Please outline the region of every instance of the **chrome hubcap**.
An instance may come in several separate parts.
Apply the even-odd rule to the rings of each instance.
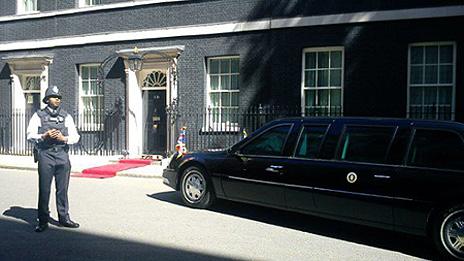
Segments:
[[[184,193],[185,197],[188,201],[193,203],[199,201],[202,197],[205,191],[205,184],[204,179],[202,175],[196,172],[190,172],[186,177],[184,183]]]
[[[442,239],[446,242],[444,242],[446,246],[451,253],[458,256],[462,259],[464,256],[464,210],[461,210],[453,213],[446,218],[444,223],[443,230]]]

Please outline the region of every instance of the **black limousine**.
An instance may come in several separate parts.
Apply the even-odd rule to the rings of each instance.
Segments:
[[[291,118],[271,122],[225,151],[192,153],[173,158],[163,173],[164,183],[179,191],[186,205],[197,208],[207,208],[218,198],[263,205],[414,234],[431,237],[442,254],[453,259],[464,260],[464,124],[453,122],[403,119],[339,118]]]

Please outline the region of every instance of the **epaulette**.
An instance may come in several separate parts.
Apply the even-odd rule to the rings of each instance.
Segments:
[[[68,112],[66,110],[62,109],[61,109],[59,113],[59,115],[65,118],[68,116]]]
[[[48,114],[45,110],[47,108],[42,108],[44,109],[40,109],[36,111],[36,112],[39,117],[44,116]]]

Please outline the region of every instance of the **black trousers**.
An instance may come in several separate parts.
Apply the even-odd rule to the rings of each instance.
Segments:
[[[53,178],[55,179],[56,197],[56,203],[58,214],[60,220],[65,220],[69,219],[68,191],[71,167],[67,150],[61,147],[54,147],[46,149],[40,149],[38,155],[39,190],[38,207],[38,219],[40,224],[48,223],[49,217],[49,202],[51,189],[51,185]]]

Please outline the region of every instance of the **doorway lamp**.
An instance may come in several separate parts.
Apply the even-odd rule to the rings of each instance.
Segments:
[[[121,59],[126,59],[126,66],[133,72],[139,72],[143,69],[144,63],[144,59],[147,58],[150,60],[156,59],[158,61],[167,63],[167,68],[175,69],[171,71],[172,81],[177,83],[177,65],[176,58],[178,57],[179,53],[174,57],[171,56],[167,53],[162,51],[163,49],[144,48],[140,49],[136,45],[130,52],[128,49],[114,52],[105,58],[99,65],[97,75],[97,81],[101,88],[105,91],[105,84],[106,76],[105,71],[109,71],[114,65],[115,60]],[[171,128],[176,129],[174,125],[179,114],[177,107],[177,99],[175,99],[166,107],[166,111],[170,119]],[[125,108],[121,114],[121,119],[125,119]],[[124,97],[119,104],[125,104]],[[128,124],[126,121],[126,129]],[[125,144],[128,144],[127,139]]]
[[[129,69],[135,72],[142,70],[143,66],[143,57],[139,52],[138,48],[136,47],[135,46],[132,52],[133,53],[128,56],[128,65]]]
[[[140,50],[136,45],[132,51],[127,57],[127,64],[130,70],[134,72],[142,71],[145,56],[152,54],[154,54],[171,63],[171,65],[176,65],[176,60],[165,53],[157,50],[143,50],[145,49]],[[104,69],[112,60],[120,58],[121,54],[119,52],[115,52],[106,57],[99,67],[99,75],[98,77],[100,81],[104,81]]]

